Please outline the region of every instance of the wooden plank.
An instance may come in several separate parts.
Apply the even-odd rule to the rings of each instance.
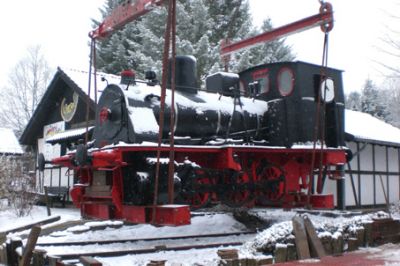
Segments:
[[[33,251],[36,245],[37,240],[41,231],[41,227],[39,226],[33,226],[29,235],[28,240],[23,252],[22,258],[19,264],[19,266],[29,266],[32,256]]]
[[[308,259],[310,258],[310,254],[307,236],[305,227],[304,223],[304,219],[300,216],[296,216],[292,218],[293,229],[295,237],[296,248],[298,257],[300,260],[304,259]]]
[[[4,233],[6,234],[13,233],[30,229],[35,226],[38,226],[51,223],[60,220],[60,216],[53,216],[55,217],[51,217],[41,220],[37,221],[33,223],[18,227],[11,229],[6,231],[0,232],[0,234]]]
[[[62,231],[67,229],[68,228],[73,226],[85,224],[89,220],[84,220],[78,220],[68,221],[53,225],[43,228],[40,234],[40,236],[52,234],[50,233],[57,231]]]
[[[50,233],[57,231],[61,231],[65,230],[70,227],[77,225],[81,225],[89,221],[87,220],[76,220],[72,221],[68,221],[53,225],[43,228],[40,234],[40,236],[52,234]],[[28,234],[20,234],[19,236],[22,238],[27,238],[28,236]]]
[[[222,259],[237,259],[239,257],[238,254],[238,250],[236,249],[219,249],[221,250],[217,250],[217,255]]]
[[[306,231],[310,244],[311,247],[316,251],[316,255],[320,258],[326,256],[326,254],[321,241],[318,236],[312,223],[310,219],[306,216],[304,218],[303,216],[304,222],[304,224]]]

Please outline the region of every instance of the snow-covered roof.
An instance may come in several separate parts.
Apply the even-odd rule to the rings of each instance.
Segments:
[[[88,90],[89,75],[87,71],[83,71],[74,69],[66,68],[59,68],[80,88],[83,92],[87,94]],[[96,72],[96,84],[98,93],[97,100],[99,99],[101,93],[106,86],[108,81],[109,84],[120,84],[120,77],[116,75],[108,74],[101,72]],[[93,101],[94,99],[94,84],[93,73],[92,71],[91,86],[91,91],[90,96]],[[102,78],[105,78],[106,81],[102,81]]]
[[[8,128],[0,128],[0,153],[5,154],[21,154],[24,152],[23,151],[12,129]]]
[[[366,140],[397,144],[400,144],[400,129],[382,121],[376,118],[369,114],[351,110],[346,109],[345,116],[345,132],[352,135],[357,139],[362,140]]]
[[[46,142],[51,143],[56,143],[57,141],[70,139],[74,138],[79,137],[86,133],[86,129],[87,128],[79,128],[75,129],[72,129],[57,133],[53,136],[47,139],[46,138]],[[94,127],[92,126],[87,129],[89,131],[91,131]]]

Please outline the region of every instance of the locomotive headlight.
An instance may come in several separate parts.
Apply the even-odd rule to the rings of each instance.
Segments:
[[[100,111],[99,116],[100,124],[102,124],[107,121],[110,117],[111,113],[111,110],[105,107],[103,107]]]

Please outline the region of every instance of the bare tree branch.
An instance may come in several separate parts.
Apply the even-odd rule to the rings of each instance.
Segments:
[[[2,103],[0,106],[0,121],[4,127],[5,126],[13,128],[18,136],[20,136],[36,108],[48,85],[50,78],[51,71],[41,51],[41,47],[39,45],[28,48],[27,55],[16,64],[9,76],[8,86],[2,89],[0,93]]]

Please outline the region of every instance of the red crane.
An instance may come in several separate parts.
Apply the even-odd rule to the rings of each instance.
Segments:
[[[106,17],[104,21],[98,26],[98,28],[90,32],[89,35],[91,38],[96,39],[106,38],[114,32],[118,30],[128,23],[151,11],[155,6],[159,6],[166,0],[127,0],[118,6],[112,11],[110,15]]]
[[[232,53],[258,45],[262,43],[268,42],[272,41],[276,39],[285,37],[291,34],[297,33],[315,27],[320,26],[323,32],[329,32],[333,27],[333,21],[334,23],[332,5],[327,2],[321,2],[321,6],[318,14],[297,21],[263,33],[235,43],[230,43],[225,40],[221,41],[221,51],[220,53],[222,57],[225,57]]]

